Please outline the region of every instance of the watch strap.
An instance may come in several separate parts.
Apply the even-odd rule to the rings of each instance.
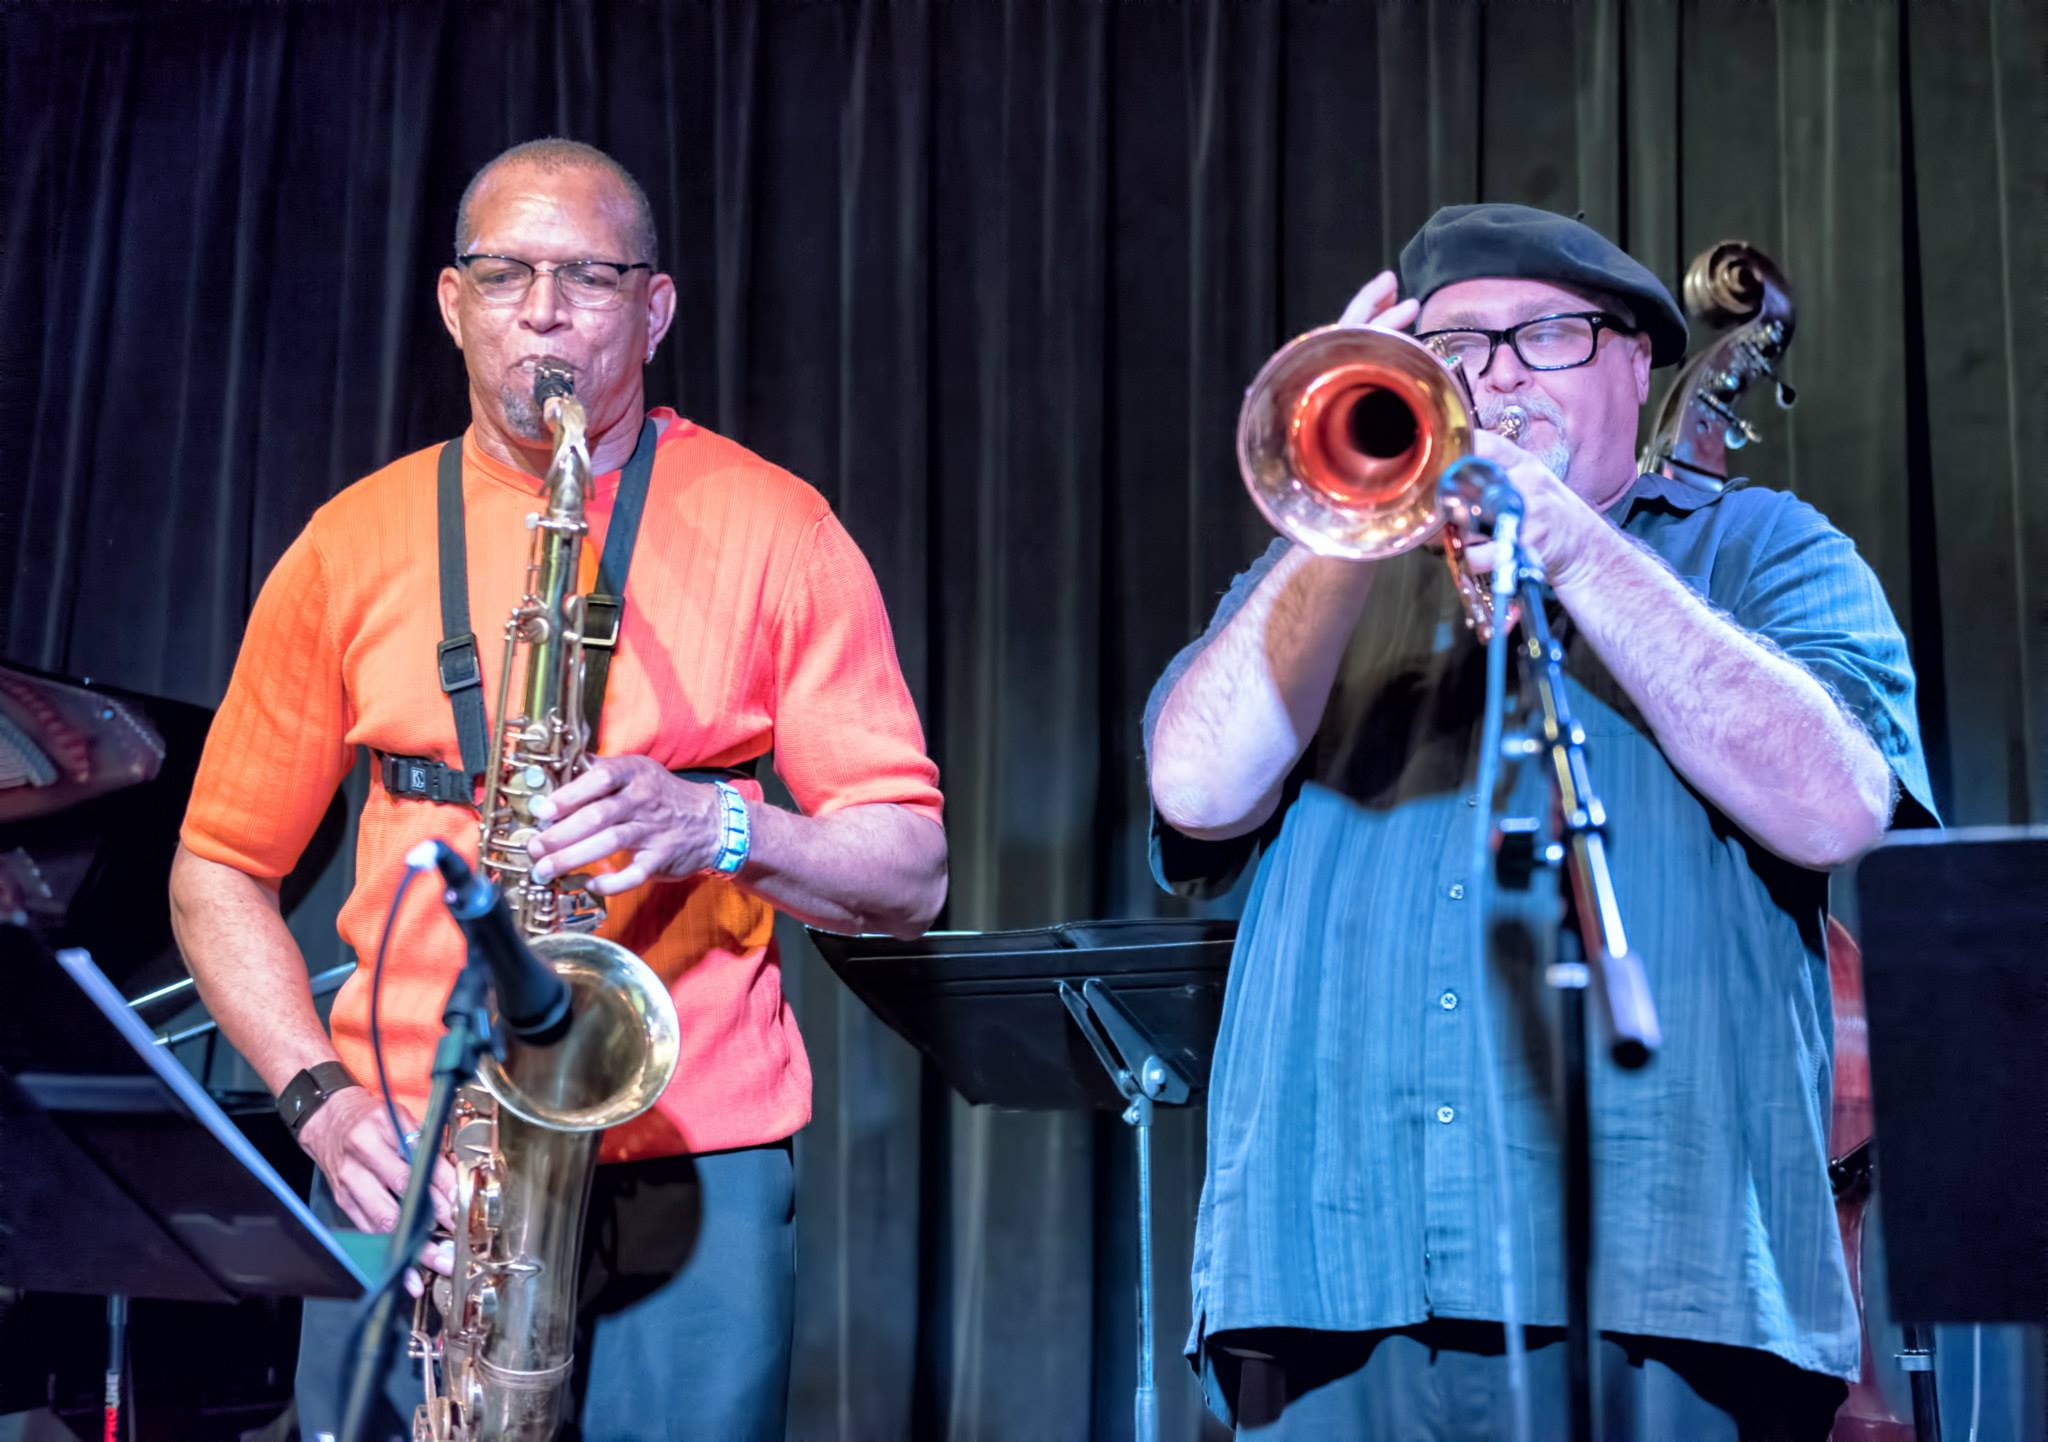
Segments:
[[[286,1084],[277,1101],[278,1112],[289,1130],[295,1138],[307,1120],[333,1095],[348,1088],[361,1085],[340,1061],[323,1061],[299,1072]]]

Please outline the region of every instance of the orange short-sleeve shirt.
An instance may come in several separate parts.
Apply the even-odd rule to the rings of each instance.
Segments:
[[[812,816],[863,803],[896,803],[939,822],[942,803],[873,574],[818,492],[733,443],[660,408],[649,413],[663,425],[604,705],[599,751],[650,756],[668,769],[736,765],[768,753],[798,805]],[[434,499],[438,446],[413,453],[347,488],[320,509],[265,581],[201,763],[181,837],[192,853],[269,879],[292,869],[360,747],[460,763],[454,721],[435,666],[441,636]],[[611,899],[603,933],[639,953],[669,985],[683,1023],[676,1079],[653,1110],[605,1138],[606,1161],[753,1145],[788,1137],[810,1118],[812,1077],[782,985],[769,904],[722,877],[705,876],[650,885]],[[371,966],[408,849],[436,837],[475,861],[478,822],[467,807],[395,798],[373,785],[360,821],[355,883],[337,922],[362,964],[337,995],[330,1020],[336,1049],[357,1078],[376,1084],[369,1028]],[[421,1113],[443,1005],[465,950],[433,887],[420,884],[402,902],[383,975],[379,1027],[394,1096]],[[497,698],[504,621],[522,593],[540,481],[481,453],[471,433],[463,439],[469,597],[489,705]],[[588,511],[590,552],[601,549],[620,476],[597,477]]]

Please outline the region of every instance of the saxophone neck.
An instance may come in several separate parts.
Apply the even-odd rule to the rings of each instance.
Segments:
[[[553,436],[553,450],[545,481],[550,518],[561,520],[581,520],[584,511],[590,486],[591,464],[587,433],[587,420],[583,405],[571,394],[554,394],[545,401],[543,415]]]

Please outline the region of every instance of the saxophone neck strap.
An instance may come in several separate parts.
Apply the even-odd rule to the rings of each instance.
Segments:
[[[583,695],[589,750],[596,751],[609,668],[621,633],[626,581],[644,511],[658,440],[656,422],[645,419],[634,451],[623,468],[599,564],[596,586],[585,598],[583,651],[585,668]]]
[[[438,677],[452,708],[460,755],[460,784],[445,774],[457,769],[438,762],[424,763],[434,775],[406,767],[404,778],[420,777],[416,786],[393,786],[390,775],[383,778],[393,794],[436,800],[456,799],[456,793],[471,801],[489,763],[490,745],[477,644],[469,613],[466,540],[462,477],[462,442],[460,437],[445,443],[439,453],[437,484],[439,586],[443,637],[437,649]],[[623,469],[599,566],[596,588],[585,598],[584,713],[591,749],[595,749],[609,667],[621,633],[626,581],[644,510],[659,432],[653,419],[645,419],[633,453]]]
[[[440,601],[444,635],[437,649],[438,677],[453,711],[465,784],[462,793],[469,796],[487,768],[489,748],[479,655],[469,616],[465,521],[462,487],[462,441],[459,437],[444,444],[439,455],[437,497]],[[435,777],[436,786],[446,785],[441,778]]]

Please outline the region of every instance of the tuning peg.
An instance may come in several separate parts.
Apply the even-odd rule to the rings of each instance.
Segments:
[[[1747,420],[1738,419],[1729,426],[1724,437],[1724,442],[1728,450],[1736,450],[1760,439],[1759,434]]]
[[[1796,402],[1797,394],[1794,388],[1781,380],[1776,384],[1776,402],[1781,409],[1790,409]]]

